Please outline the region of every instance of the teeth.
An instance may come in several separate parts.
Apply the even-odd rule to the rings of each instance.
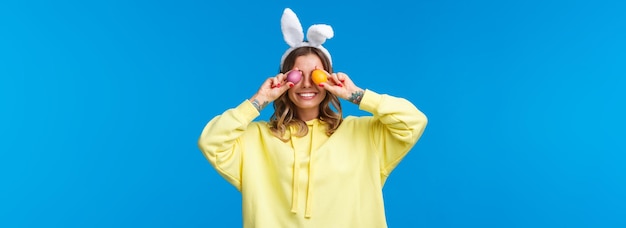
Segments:
[[[305,97],[312,97],[316,94],[314,93],[301,93],[298,95]]]

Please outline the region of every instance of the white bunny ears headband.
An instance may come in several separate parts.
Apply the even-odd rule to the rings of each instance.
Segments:
[[[281,59],[280,68],[282,69],[285,58],[295,49],[299,47],[308,46],[314,47],[320,49],[328,58],[332,65],[331,55],[322,45],[326,40],[332,38],[334,34],[332,27],[324,24],[316,24],[309,27],[307,33],[307,41],[304,40],[304,35],[302,25],[294,12],[290,9],[286,8],[283,13],[281,20],[281,28],[285,41],[290,47],[283,55]]]

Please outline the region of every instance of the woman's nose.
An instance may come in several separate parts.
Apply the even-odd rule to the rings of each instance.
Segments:
[[[307,88],[311,87],[312,83],[313,83],[311,77],[311,75],[309,74],[305,74],[307,75],[303,75],[302,82],[303,84],[301,85],[305,88]]]

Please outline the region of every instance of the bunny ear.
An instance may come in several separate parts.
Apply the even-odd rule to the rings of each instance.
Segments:
[[[303,42],[304,36],[303,29],[299,20],[294,12],[290,8],[286,8],[283,13],[281,20],[281,28],[284,38],[286,42],[290,47],[294,47],[299,44]]]
[[[328,39],[333,38],[334,34],[332,27],[328,25],[322,24],[316,24],[318,25],[313,25],[308,29],[307,34],[307,38],[309,43],[313,46],[320,46]]]

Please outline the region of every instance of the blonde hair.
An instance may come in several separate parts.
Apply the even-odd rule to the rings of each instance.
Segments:
[[[285,93],[273,102],[274,112],[269,121],[271,133],[283,141],[288,141],[289,139],[284,137],[287,128],[293,126],[296,131],[291,133],[294,136],[301,137],[308,134],[308,128],[305,122],[297,117],[296,108],[295,104],[290,99],[287,93]],[[330,92],[326,91],[326,96],[319,106],[319,118],[323,123],[327,125],[327,129],[326,134],[330,136],[334,133],[341,123],[343,119],[341,105],[338,98]],[[313,47],[301,47],[292,51],[285,59],[282,67],[281,72],[285,73],[293,68],[297,57],[313,54],[320,58],[324,68],[327,72],[332,73],[332,67],[330,61],[322,51]],[[336,113],[330,105],[337,111]]]

